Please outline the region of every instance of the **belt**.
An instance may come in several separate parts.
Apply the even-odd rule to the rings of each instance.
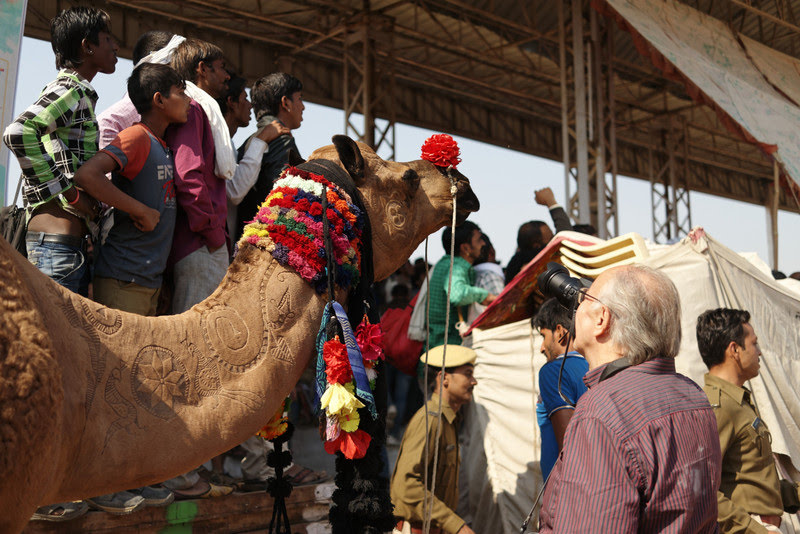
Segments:
[[[423,534],[422,524],[418,523],[410,523],[411,527],[411,534]],[[429,534],[440,534],[443,532],[441,528],[437,527],[430,527]],[[397,523],[395,527],[398,531],[402,531],[404,525],[404,521],[400,519]]]
[[[781,516],[775,515],[759,515],[762,522],[776,527],[780,528],[781,522]]]
[[[86,236],[82,237],[63,234],[53,234],[41,232],[27,232],[25,237],[26,241],[34,241],[39,244],[44,243],[48,243],[61,244],[83,249],[88,245]]]

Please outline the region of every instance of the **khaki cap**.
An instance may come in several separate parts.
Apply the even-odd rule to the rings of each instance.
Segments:
[[[445,345],[438,346],[430,349],[427,354],[423,352],[422,360],[430,366],[441,368],[445,365],[449,368],[474,363],[476,356],[475,351],[469,348],[458,345],[448,345],[446,347],[446,356],[445,353]]]

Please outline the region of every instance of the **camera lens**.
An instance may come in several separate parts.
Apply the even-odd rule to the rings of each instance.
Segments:
[[[583,286],[579,280],[570,276],[566,268],[559,264],[550,261],[547,266],[546,270],[538,276],[537,280],[540,291],[546,296],[555,297],[561,305],[568,309],[573,309],[576,305],[579,291]]]

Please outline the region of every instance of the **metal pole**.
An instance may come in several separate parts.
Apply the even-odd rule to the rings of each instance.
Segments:
[[[349,63],[348,59],[349,49],[349,40],[344,38],[343,47],[344,56],[343,59],[343,89],[342,93],[343,97],[344,122],[343,127],[343,133],[348,136],[349,132],[350,106],[349,96],[350,94],[349,83]]]
[[[682,171],[683,175],[682,179],[683,183],[683,197],[684,207],[686,211],[685,217],[682,224],[680,224],[684,234],[688,236],[692,229],[691,206],[691,198],[689,184],[689,154],[688,150],[689,142],[687,121],[682,120],[683,144],[683,160]]]
[[[588,164],[586,91],[587,91],[585,75],[585,57],[583,37],[583,23],[582,0],[573,0],[572,7],[573,49],[575,98],[575,122],[578,190],[579,223],[589,223],[591,219],[591,213]]]
[[[388,83],[388,90],[387,92],[389,100],[388,105],[389,112],[390,130],[389,134],[391,138],[387,141],[390,151],[387,158],[393,161],[396,159],[396,117],[397,113],[396,109],[395,88],[396,81],[395,77],[394,46],[394,28],[392,25],[392,32],[388,37],[390,55],[385,67],[389,71],[388,80],[384,79],[384,83]]]
[[[369,19],[365,13],[365,22],[362,28],[363,34],[363,82],[362,105],[364,120],[364,130],[363,139],[366,144],[374,148],[375,140],[375,129],[373,105],[374,85],[374,59],[370,39]]]
[[[668,169],[668,176],[669,184],[667,192],[667,207],[668,233],[668,238],[672,239],[678,236],[677,203],[676,195],[677,187],[677,180],[676,163],[674,151],[675,138],[671,122],[667,133]]]
[[[777,160],[773,160],[773,182],[770,186],[770,190],[768,210],[769,232],[768,236],[769,242],[769,248],[773,269],[778,271],[778,212],[780,189],[779,185],[780,169]]]
[[[605,176],[606,172],[606,135],[605,126],[606,116],[602,64],[602,46],[599,34],[599,25],[597,13],[592,9],[590,13],[591,34],[593,55],[591,67],[594,83],[591,87],[594,89],[596,106],[594,136],[595,141],[596,217],[596,228],[600,238],[605,239],[609,237],[607,227],[607,204]]]
[[[608,61],[607,77],[608,87],[609,150],[611,178],[611,193],[609,199],[611,206],[611,217],[613,217],[613,236],[619,236],[619,228],[617,196],[617,170],[618,166],[617,157],[616,121],[615,90],[614,57],[615,51],[614,32],[611,28],[607,28]]]
[[[570,207],[571,195],[570,151],[567,83],[566,46],[565,36],[566,30],[565,25],[564,6],[564,2],[558,2],[558,26],[560,73],[561,95],[562,143],[562,159],[564,167],[565,193],[566,196],[564,206],[568,214],[572,215]]]
[[[654,242],[658,243],[658,235],[656,215],[656,209],[657,205],[656,198],[656,188],[654,166],[654,156],[652,147],[648,147],[647,151],[648,155],[648,175],[651,186],[651,213],[652,233]],[[653,136],[651,130],[651,138]],[[651,146],[654,143],[650,143]]]

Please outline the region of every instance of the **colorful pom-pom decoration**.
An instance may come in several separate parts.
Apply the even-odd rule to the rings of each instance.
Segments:
[[[288,167],[274,185],[272,191],[260,208],[254,219],[246,225],[238,247],[247,243],[269,251],[280,264],[292,268],[322,295],[328,289],[325,275],[326,257],[323,233],[322,193],[327,186],[327,215],[330,225],[337,284],[345,290],[357,285],[360,275],[359,269],[362,232],[365,224],[365,216],[345,192],[322,176],[294,167]]]
[[[435,134],[428,138],[422,145],[421,159],[428,161],[440,167],[451,167],[455,169],[461,161],[460,156],[460,150],[456,142],[450,135],[444,134]]]
[[[363,359],[367,362],[372,362],[383,358],[383,335],[381,329],[380,324],[370,324],[365,314],[364,318],[356,330],[356,338],[358,346],[361,350]]]

